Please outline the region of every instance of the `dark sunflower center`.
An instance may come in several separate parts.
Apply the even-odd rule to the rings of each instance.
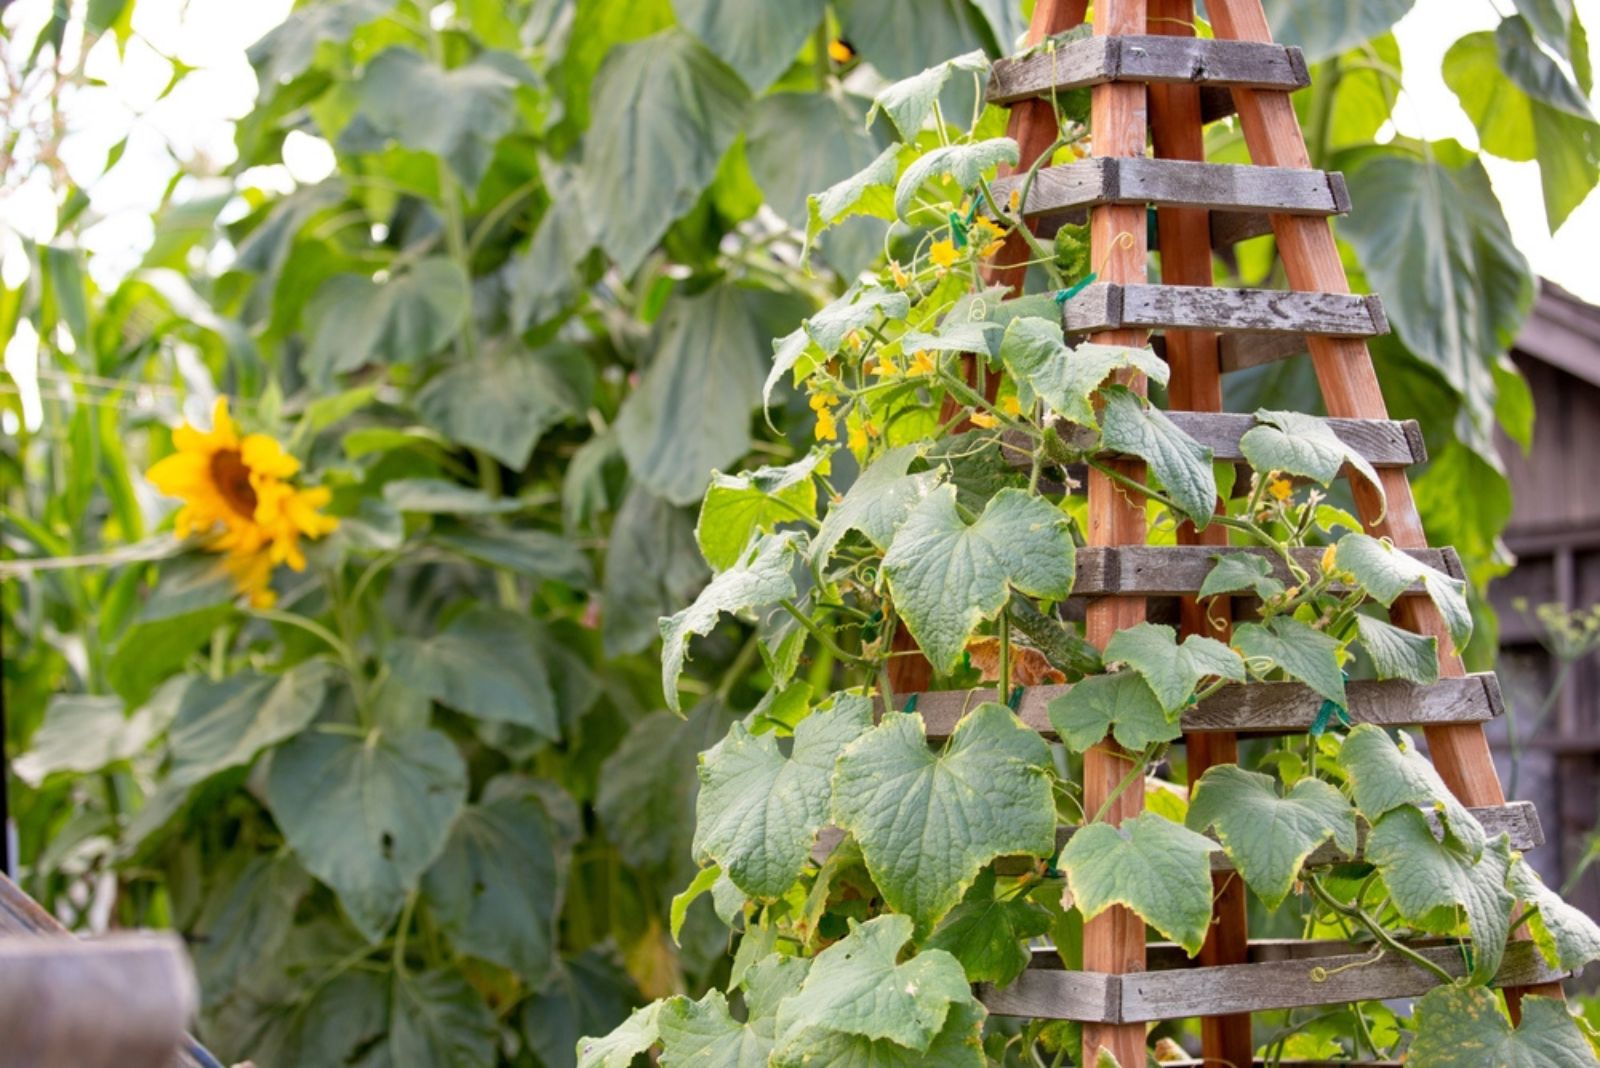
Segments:
[[[224,449],[214,453],[210,466],[212,479],[221,496],[236,513],[245,518],[253,517],[258,499],[249,479],[250,471],[242,460],[240,452],[235,449]]]

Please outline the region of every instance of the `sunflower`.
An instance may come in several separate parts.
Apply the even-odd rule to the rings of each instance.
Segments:
[[[301,536],[317,539],[337,528],[337,519],[319,513],[332,496],[326,488],[299,489],[289,482],[299,471],[300,463],[273,438],[264,434],[241,435],[229,412],[227,398],[218,398],[209,432],[185,423],[173,432],[174,453],[153,465],[146,476],[158,490],[185,502],[174,517],[177,537],[203,536],[209,550],[227,554],[226,565],[237,586],[259,606],[271,603],[270,579],[273,567],[285,563],[298,572],[307,564],[299,543]]]

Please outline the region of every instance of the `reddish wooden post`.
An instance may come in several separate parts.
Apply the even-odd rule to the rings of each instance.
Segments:
[[[1361,339],[1308,336],[1309,351],[1328,413],[1333,417],[1387,418],[1387,409],[1366,343]],[[1505,798],[1484,732],[1480,724],[1449,724],[1426,727],[1424,732],[1434,766],[1456,797],[1467,806],[1503,805]],[[1234,88],[1232,93],[1253,163],[1258,165],[1310,169],[1309,152],[1288,92]],[[1349,283],[1329,224],[1325,219],[1272,215],[1273,230],[1292,289],[1348,294]],[[1426,538],[1404,468],[1391,468],[1378,471],[1388,510],[1362,478],[1350,480],[1361,520],[1373,534],[1389,537],[1399,548],[1425,548]],[[1426,598],[1402,597],[1394,604],[1394,622],[1412,631],[1437,637],[1441,676],[1461,676],[1465,671],[1438,610]],[[1218,38],[1269,43],[1272,39],[1261,0],[1211,0],[1207,7]],[[1560,984],[1546,984],[1526,990],[1548,996],[1561,996]]]
[[[1092,265],[1104,282],[1141,283],[1147,279],[1147,225],[1144,205],[1098,205],[1090,211]],[[1140,157],[1145,153],[1148,124],[1145,84],[1136,82],[1096,84],[1091,105],[1092,150],[1095,156]],[[1131,910],[1115,905],[1084,925],[1084,970],[1116,974],[1141,971],[1145,968],[1145,923]],[[1144,503],[1097,470],[1090,470],[1087,485],[1089,515],[1088,544],[1092,546],[1143,544],[1148,536]],[[1104,805],[1134,766],[1127,753],[1108,739],[1086,752],[1084,762],[1084,806],[1089,818]],[[1144,1063],[1146,1026],[1138,1024],[1084,1024],[1082,1064],[1094,1064],[1102,1047],[1125,1065]],[[1116,632],[1145,621],[1146,603],[1142,598],[1115,597],[1096,600],[1086,611],[1086,638],[1102,650]],[[1095,36],[1140,34],[1146,29],[1146,0],[1098,0],[1094,25]],[[1112,802],[1107,817],[1114,826],[1144,810],[1144,783],[1140,777]],[[1121,329],[1090,334],[1091,342],[1141,346],[1148,340],[1145,331]],[[1124,372],[1119,379],[1139,393],[1147,388],[1143,376]],[[1117,462],[1124,475],[1142,479],[1141,463]]]
[[[1167,331],[1165,337],[1171,374],[1168,391],[1170,409],[1216,412],[1223,411],[1218,335],[1215,331]],[[1178,285],[1211,286],[1214,282],[1209,212],[1203,209],[1170,207],[1157,210],[1162,282]],[[1206,159],[1199,89],[1196,85],[1168,83],[1148,87],[1153,150],[1156,157],[1200,162]],[[1235,872],[1214,874],[1213,924],[1199,956],[1203,965],[1240,964],[1248,960],[1247,890]],[[1249,1013],[1202,1018],[1202,1057],[1209,1063],[1244,1065],[1252,1062],[1254,1044]],[[1185,736],[1188,781],[1191,788],[1211,766],[1238,762],[1237,736],[1226,733],[1192,733]],[[1184,634],[1200,634],[1230,641],[1232,600],[1225,597],[1203,603],[1193,597],[1182,598],[1180,628]],[[1149,0],[1149,33],[1194,37],[1194,0]],[[1177,531],[1180,544],[1227,545],[1226,529],[1214,524],[1201,532],[1185,521]]]

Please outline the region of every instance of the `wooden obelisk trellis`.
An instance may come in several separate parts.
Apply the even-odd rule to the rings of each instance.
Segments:
[[[1238,440],[1253,420],[1221,412],[1222,373],[1308,352],[1336,432],[1377,467],[1388,509],[1362,480],[1352,482],[1357,508],[1368,530],[1442,569],[1461,574],[1452,550],[1428,550],[1405,470],[1425,457],[1416,426],[1389,420],[1365,339],[1388,329],[1378,299],[1351,295],[1327,218],[1350,209],[1342,176],[1313,170],[1289,95],[1310,81],[1299,51],[1273,44],[1260,0],[1208,0],[1214,40],[1195,38],[1193,0],[1096,0],[1094,36],[995,66],[989,100],[1013,107],[1009,133],[1021,146],[1021,169],[1030,166],[1056,137],[1052,93],[1092,85],[1092,159],[1040,169],[1023,213],[1034,223],[1088,217],[1097,282],[1065,303],[1066,331],[1099,342],[1143,345],[1158,330],[1172,371],[1168,393],[1173,419],[1225,460],[1242,460]],[[1249,941],[1243,887],[1218,853],[1214,923],[1198,963],[1166,944],[1147,944],[1144,923],[1118,906],[1085,925],[1083,971],[1065,971],[1053,951],[1037,953],[1033,967],[1007,989],[982,991],[991,1012],[1082,1021],[1086,1064],[1102,1046],[1128,1066],[1143,1064],[1148,1021],[1201,1016],[1205,1064],[1252,1064],[1250,1012],[1422,994],[1436,980],[1398,959],[1340,972],[1338,965],[1368,958],[1343,942]],[[1402,596],[1392,612],[1398,624],[1439,639],[1441,680],[1428,687],[1397,681],[1350,685],[1352,721],[1423,728],[1434,764],[1449,787],[1493,833],[1506,832],[1519,850],[1543,841],[1535,811],[1526,804],[1506,804],[1481,725],[1503,709],[1493,675],[1466,675],[1438,613],[1425,597]],[[1102,647],[1116,631],[1143,621],[1151,599],[1176,599],[1182,630],[1227,637],[1232,606],[1224,597],[1202,607],[1194,598],[1224,530],[1183,528],[1177,547],[1146,547],[1145,507],[1090,471],[1088,548],[1080,551],[1074,597],[1084,600],[1087,637]],[[1317,713],[1318,698],[1296,684],[1263,684],[1226,691],[1183,715],[1190,781],[1212,765],[1237,759],[1236,733],[1306,731]],[[1272,232],[1290,283],[1291,292],[1213,289],[1212,249]],[[1525,940],[1509,947],[1496,985],[1558,995],[1557,976]],[[1108,739],[1085,756],[1085,809],[1097,810],[1132,765]],[[1237,114],[1254,166],[1205,164],[1203,124]],[[1037,0],[1030,44],[1082,23],[1086,0]],[[931,739],[948,737],[971,695],[922,693],[917,703]],[[1026,247],[1016,238],[1001,253],[990,280],[1020,287]],[[1050,733],[1046,706],[1059,687],[1026,690],[1018,712],[1034,728]],[[926,665],[900,657],[893,682],[900,693],[926,688]],[[1161,285],[1147,285],[1147,210],[1156,207]],[[1142,783],[1122,792],[1108,816],[1117,823],[1143,809]],[[1462,954],[1451,944],[1419,950],[1458,973]],[[1341,859],[1326,847],[1311,862]],[[1128,376],[1124,384],[1142,392],[1143,377]]]

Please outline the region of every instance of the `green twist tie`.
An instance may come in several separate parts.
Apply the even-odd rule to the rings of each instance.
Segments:
[[[1070,287],[1058,291],[1055,296],[1055,302],[1059,305],[1063,305],[1069,300],[1097,280],[1097,272],[1092,272]]]
[[[1313,737],[1320,736],[1329,728],[1331,720],[1336,716],[1339,723],[1347,729],[1352,725],[1346,708],[1329,699],[1324,699],[1312,724],[1309,732]]]
[[[904,713],[909,714],[916,712],[918,698],[919,694],[913,693],[908,699],[904,709]]]
[[[957,248],[964,248],[968,244],[966,224],[958,213],[952,211],[949,215],[949,223],[951,227],[953,244]]]
[[[1018,684],[1013,690],[1007,702],[1009,708],[1014,712],[1018,710],[1023,693],[1024,687]]]

